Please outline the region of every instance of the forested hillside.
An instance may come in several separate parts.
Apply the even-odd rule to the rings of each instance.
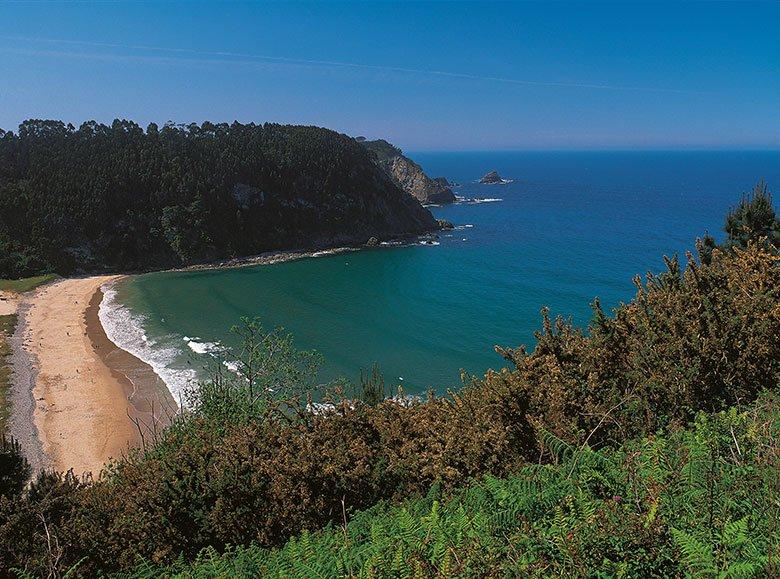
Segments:
[[[133,122],[116,120],[109,126],[89,121],[78,128],[55,121],[30,120],[20,125],[18,133],[0,131],[0,277],[16,277],[51,271],[143,270],[253,254],[272,249],[305,248],[364,243],[371,237],[384,238],[423,233],[437,228],[434,218],[412,196],[403,192],[375,164],[367,150],[348,136],[317,127],[248,124],[150,125],[146,131]]]

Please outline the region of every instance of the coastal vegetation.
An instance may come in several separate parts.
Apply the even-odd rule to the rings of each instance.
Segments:
[[[131,121],[115,120],[110,126],[89,121],[76,128],[58,121],[28,120],[21,124],[17,133],[0,131],[0,278],[15,278],[45,273],[146,270],[257,254],[269,250],[313,248],[365,243],[371,238],[383,239],[429,232],[439,227],[431,215],[414,197],[402,191],[376,164],[370,152],[350,137],[319,127],[247,124],[151,125],[145,130]]]
[[[470,486],[446,494],[435,484],[425,497],[405,501],[399,505],[386,501],[317,532],[304,532],[272,551],[256,545],[229,547],[222,553],[209,546],[190,564],[182,558],[164,568],[145,561],[123,577],[213,577],[217,576],[324,577],[624,576],[628,577],[671,576],[733,577],[774,576],[780,572],[780,544],[777,535],[780,507],[775,499],[780,491],[780,408],[776,394],[763,396],[754,404],[713,414],[700,413],[691,427],[628,442],[613,450],[570,445],[543,431],[552,460],[542,464],[527,464],[506,478],[480,477]]]
[[[497,347],[511,367],[466,379],[463,389],[444,396],[386,398],[380,373],[371,372],[355,387],[339,381],[321,386],[316,353],[296,351],[291,336],[248,319],[235,329],[243,340],[236,373],[217,363],[210,380],[191,392],[185,411],[133,453],[107,466],[101,476],[82,478],[70,473],[41,473],[25,488],[11,484],[0,499],[0,570],[55,576],[69,569],[77,574],[124,573],[136,576],[233,574],[382,576],[523,575],[756,576],[777,574],[780,557],[780,459],[777,387],[780,380],[780,257],[775,241],[766,236],[766,218],[754,219],[769,193],[764,188],[747,197],[727,218],[727,240],[721,247],[704,239],[684,261],[668,257],[665,272],[636,280],[636,296],[607,315],[596,300],[587,332],[544,312],[534,349]],[[772,210],[769,228],[778,226]]]

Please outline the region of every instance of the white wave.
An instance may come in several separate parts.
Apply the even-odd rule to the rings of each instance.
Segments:
[[[188,347],[193,351],[199,354],[206,354],[219,352],[221,349],[220,343],[210,342],[198,342],[194,340],[188,340],[187,343]]]
[[[143,329],[144,318],[133,313],[117,300],[117,292],[110,283],[102,287],[104,296],[99,307],[99,318],[108,338],[119,347],[132,354],[149,365],[165,383],[176,401],[182,399],[188,387],[197,382],[197,373],[191,369],[183,369],[171,367],[180,351],[173,347],[166,347],[149,340]]]
[[[235,374],[240,374],[240,366],[238,361],[223,360],[223,365],[231,372]]]
[[[456,230],[463,230],[468,228],[472,228],[475,226],[472,224],[465,224],[463,225],[459,225],[454,228]]]
[[[329,250],[324,250],[313,252],[309,255],[312,257],[319,257],[331,255],[341,252],[337,249],[331,249]]]
[[[487,203],[494,202],[500,202],[504,200],[501,198],[473,198],[469,200],[468,199],[468,203],[473,204]]]
[[[440,245],[440,241],[430,240],[426,240],[418,242],[420,246],[421,245],[436,246]]]

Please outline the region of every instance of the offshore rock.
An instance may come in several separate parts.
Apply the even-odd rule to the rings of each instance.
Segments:
[[[497,184],[504,183],[504,181],[498,173],[498,172],[494,170],[489,172],[482,177],[479,182],[483,184]]]

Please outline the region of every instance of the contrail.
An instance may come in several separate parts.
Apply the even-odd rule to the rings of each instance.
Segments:
[[[259,61],[314,66],[345,68],[383,72],[392,72],[419,75],[424,75],[527,86],[594,89],[599,90],[650,92],[687,94],[701,94],[701,91],[672,88],[623,85],[599,82],[564,82],[533,80],[444,71],[340,61],[294,58],[280,56],[224,51],[214,51],[186,48],[157,46],[48,38],[40,38],[0,35],[0,38],[9,40],[120,49],[149,51],[228,59],[232,62],[250,62]],[[74,57],[93,57],[98,58],[111,55],[99,55],[86,53],[41,51],[41,54]],[[34,52],[12,49],[5,52],[32,54]],[[115,55],[120,58],[146,58],[134,55]],[[227,62],[223,60],[201,60],[208,63]],[[196,59],[185,59],[196,62]]]

